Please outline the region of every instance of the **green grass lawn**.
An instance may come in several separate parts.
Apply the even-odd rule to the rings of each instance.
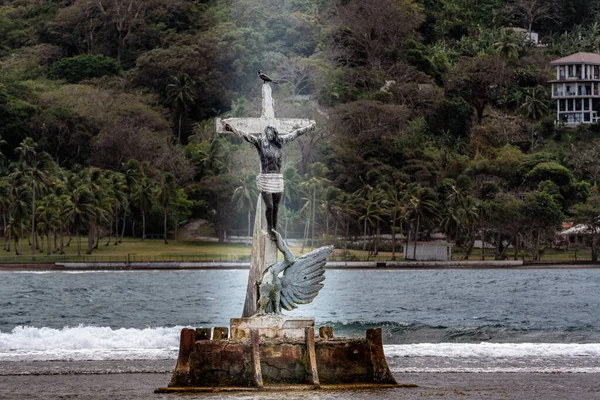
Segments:
[[[53,254],[47,257],[44,242],[44,250],[36,253],[36,263],[53,263],[59,261],[154,261],[249,261],[252,246],[241,244],[221,244],[212,242],[190,241],[183,242],[171,240],[165,245],[162,239],[147,239],[143,241],[138,238],[125,238],[121,244],[114,245],[114,239],[106,247],[107,238],[100,240],[99,248],[94,250],[91,255],[87,255],[87,237],[81,239],[81,257],[77,257],[77,243],[74,237],[69,247],[65,247],[65,255]],[[561,261],[566,262],[591,260],[589,251],[563,251],[552,249],[546,249],[542,254],[542,261]],[[379,252],[376,257],[369,256],[367,251],[351,250],[344,257],[341,249],[336,249],[332,260],[388,261],[392,259],[392,252]],[[14,252],[14,244],[12,244],[11,251],[0,253],[0,263],[31,263],[31,248],[27,241],[18,247],[22,255],[16,256]],[[475,249],[471,255],[470,260],[480,260],[480,249]],[[493,249],[487,249],[485,260],[493,260]],[[463,254],[456,251],[453,255],[453,260],[463,260]],[[296,255],[301,255],[301,247],[291,247],[292,252]],[[512,260],[514,253],[509,251],[507,255],[507,260]],[[396,260],[403,260],[402,254],[397,251]],[[527,253],[525,257],[525,261],[531,261],[531,254]],[[304,253],[310,252],[310,247],[305,247]],[[524,259],[521,252],[518,259]]]

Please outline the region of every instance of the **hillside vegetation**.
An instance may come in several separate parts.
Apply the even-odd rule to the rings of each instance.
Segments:
[[[255,150],[235,137],[215,134],[214,117],[259,116],[261,83],[255,72],[261,68],[280,83],[273,86],[277,116],[315,118],[319,128],[289,147],[285,162],[286,190],[278,229],[285,235],[319,240],[324,236],[364,235],[374,237],[367,249],[376,254],[379,234],[404,235],[408,240],[427,239],[432,232],[442,231],[469,255],[477,238],[496,245],[496,258],[504,258],[507,246],[516,244],[537,256],[565,220],[597,225],[600,203],[596,183],[600,175],[600,125],[584,126],[569,131],[556,124],[547,81],[553,77],[548,61],[579,51],[600,52],[599,0],[276,0],[6,0],[0,2],[0,131],[3,164],[0,170],[0,211],[6,250],[18,253],[34,239],[33,251],[62,252],[68,236],[88,235],[86,250],[91,254],[102,236],[117,244],[126,236],[164,233],[190,217],[208,219],[218,237],[249,232],[257,192],[253,178],[258,171]],[[538,31],[545,47],[534,47],[507,27],[511,25]]]

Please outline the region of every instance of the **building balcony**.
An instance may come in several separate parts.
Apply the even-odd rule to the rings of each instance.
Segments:
[[[591,91],[581,91],[577,92],[573,91],[565,91],[567,92],[560,91],[556,91],[552,93],[552,98],[574,97],[600,97],[600,92],[596,91],[595,93]]]

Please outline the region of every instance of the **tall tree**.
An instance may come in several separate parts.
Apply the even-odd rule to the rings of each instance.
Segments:
[[[176,194],[177,189],[177,185],[174,175],[167,173],[163,175],[161,182],[157,186],[157,191],[156,196],[157,200],[163,208],[164,216],[164,243],[168,245],[167,234],[167,215],[171,204]]]
[[[252,173],[246,175],[239,180],[240,185],[234,190],[232,199],[235,203],[236,208],[241,211],[246,211],[247,215],[247,236],[252,238],[251,229],[251,214],[255,207],[258,191],[256,184],[256,175]]]
[[[181,74],[183,75],[171,77],[171,81],[166,88],[167,95],[166,102],[176,109],[178,114],[178,142],[181,142],[182,120],[189,107],[193,104],[196,97],[194,86],[195,84],[194,80],[190,78],[188,74]]]

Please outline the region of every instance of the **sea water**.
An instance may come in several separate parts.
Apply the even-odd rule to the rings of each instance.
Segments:
[[[317,325],[332,325],[337,336],[360,337],[371,327],[381,327],[389,365],[393,372],[600,372],[600,269],[506,270],[379,270],[327,270],[325,286],[314,302],[287,314],[300,317],[315,317]],[[228,326],[229,318],[241,316],[247,281],[247,270],[191,270],[183,271],[19,272],[0,272],[0,375],[42,374],[172,372],[177,356],[180,329],[184,327]]]

